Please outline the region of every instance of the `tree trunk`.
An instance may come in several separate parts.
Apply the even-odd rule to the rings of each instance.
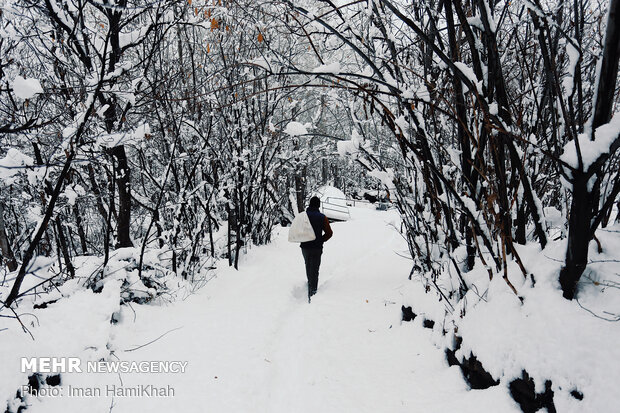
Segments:
[[[298,208],[298,212],[303,212],[305,209],[305,204],[306,190],[305,186],[306,176],[306,169],[304,166],[299,172],[295,174],[295,183],[296,199]]]
[[[614,103],[615,86],[617,77],[620,52],[620,9],[620,0],[610,0],[605,42],[601,64],[601,69],[599,82],[597,86],[597,96],[592,127],[593,129],[606,123],[610,120]]]
[[[227,223],[227,253],[229,266],[233,266],[233,259],[231,247],[232,225],[232,218],[231,209],[229,205],[229,202],[226,203]]]
[[[4,216],[4,207],[2,202],[0,202],[0,251],[9,271],[13,271],[17,270],[17,262],[15,258],[9,242],[5,227]]]
[[[590,218],[593,214],[590,200],[590,196],[587,186],[588,178],[582,174],[582,176],[574,178],[572,195],[571,208],[569,216],[569,229],[567,250],[565,264],[560,273],[559,281],[565,298],[570,300],[574,298],[576,287],[579,280],[586,267],[588,258],[588,249],[591,238],[590,231]]]
[[[103,204],[103,200],[100,188],[95,176],[95,172],[93,167],[90,163],[87,167],[88,171],[89,180],[91,185],[91,189],[96,199],[97,208],[102,218],[102,222],[106,222],[108,218],[108,212]]]
[[[130,170],[127,162],[127,158],[124,145],[120,145],[110,149],[110,154],[114,156],[117,161],[115,167],[115,171],[119,200],[117,223],[117,241],[116,248],[129,247],[133,246],[130,236],[131,197],[130,186]]]
[[[600,173],[607,155],[602,156],[590,166],[587,171],[579,170],[573,171],[571,210],[569,216],[568,241],[565,264],[560,273],[559,281],[565,298],[571,300],[575,296],[577,284],[587,265],[589,243],[597,228],[591,226],[599,212],[600,180],[598,176],[592,190],[588,188],[588,181]],[[609,6],[609,12],[598,86],[591,130],[593,131],[598,127],[609,122],[612,112],[614,94],[618,70],[618,59],[620,55],[620,14],[618,8],[620,4],[620,0],[611,0]]]
[[[64,233],[59,216],[56,216],[55,222],[58,239],[58,243],[59,249],[63,256],[66,268],[71,278],[75,278],[75,270],[73,264],[72,266],[71,258],[69,254],[65,237]]]
[[[526,211],[526,207],[524,203],[519,203],[517,206],[517,212],[515,224],[515,240],[518,244],[525,245],[526,243],[526,226],[527,220]]]
[[[76,224],[81,245],[83,255],[88,255],[87,239],[85,233],[83,226],[81,217],[78,206],[76,202],[73,206],[73,213],[76,220]]]
[[[475,200],[475,190],[472,186],[472,167],[473,162],[472,157],[470,141],[466,131],[467,119],[467,109],[463,92],[462,82],[456,74],[452,73],[452,80],[454,89],[457,120],[457,139],[459,143],[461,151],[461,165],[463,190],[467,192],[472,200]],[[454,61],[459,61],[458,45],[457,45],[452,6],[450,1],[444,2],[448,32],[450,51],[450,58]],[[472,243],[473,235],[466,219],[461,220],[461,228],[466,230],[467,259],[466,263],[467,267],[467,271],[473,269],[476,251]],[[453,248],[456,248],[456,235],[453,238],[454,243]],[[446,212],[446,219],[452,219]]]

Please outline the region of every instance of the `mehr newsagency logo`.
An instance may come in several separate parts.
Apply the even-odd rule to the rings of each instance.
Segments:
[[[187,361],[167,361],[161,360],[139,361],[114,360],[110,361],[89,361],[83,362],[79,357],[22,357],[21,362],[21,373],[44,374],[77,373],[112,373],[129,374],[134,373],[145,374],[172,374],[185,373],[188,363]],[[22,386],[22,393],[37,397],[175,397],[175,388],[169,385],[161,387],[150,384],[142,384],[131,386],[118,386],[114,385],[96,386],[78,386],[70,385],[65,388],[58,386],[33,386],[29,384]]]
[[[160,360],[142,361],[133,361],[119,360],[105,361],[101,360],[97,361],[88,361],[83,363],[81,359],[77,357],[34,357],[30,358],[24,357],[21,360],[21,372],[24,373],[78,373],[86,372],[91,373],[152,373],[156,374],[165,373],[185,373],[188,361],[164,361]]]

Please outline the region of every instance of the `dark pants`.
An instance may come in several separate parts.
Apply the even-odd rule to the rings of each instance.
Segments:
[[[310,297],[316,293],[318,283],[319,269],[321,261],[322,249],[308,249],[302,248],[302,253],[304,258],[307,278],[308,282],[308,297]]]

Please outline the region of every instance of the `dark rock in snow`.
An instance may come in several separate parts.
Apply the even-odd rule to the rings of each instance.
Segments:
[[[446,357],[449,365],[451,366],[458,365],[461,369],[464,378],[472,389],[486,389],[499,384],[499,380],[494,380],[490,373],[486,371],[480,361],[471,353],[469,358],[464,358],[459,361],[455,353],[460,349],[462,342],[462,338],[456,335],[455,340],[456,345],[454,350],[446,349]]]
[[[583,400],[584,394],[579,391],[575,389],[570,392],[571,396],[578,400]]]
[[[39,373],[34,373],[28,377],[28,384],[32,390],[38,391],[41,387],[43,382],[43,378],[41,374]]]
[[[455,344],[455,348],[452,350],[447,348],[445,352],[446,352],[446,356],[449,366],[453,366],[456,365],[460,366],[460,363],[455,354],[461,347],[462,341],[462,337],[458,336],[454,337]]]
[[[61,383],[61,378],[60,374],[55,374],[57,375],[51,375],[46,377],[45,380],[46,384],[50,385],[51,386],[59,386]]]
[[[457,365],[460,366],[460,364],[458,360],[455,355],[455,350],[446,349],[446,356],[449,366],[453,366]]]
[[[524,413],[533,413],[545,407],[549,413],[556,413],[556,409],[553,400],[554,393],[551,388],[552,386],[552,382],[548,380],[545,383],[545,392],[537,394],[535,391],[535,387],[533,379],[529,377],[529,374],[524,370],[522,373],[522,378],[513,380],[509,385],[510,392],[512,397],[520,406]]]
[[[499,384],[499,380],[494,380],[490,373],[487,372],[481,363],[472,353],[468,359],[463,359],[460,365],[464,377],[472,389],[486,389]]]
[[[429,319],[425,319],[423,322],[423,327],[431,329],[434,327],[435,323],[434,321]]]
[[[38,304],[34,304],[33,307],[35,309],[43,309],[47,308],[47,306],[54,303],[58,301],[57,298],[56,300],[52,300]]]
[[[402,314],[402,321],[413,321],[417,315],[412,311],[412,307],[405,307],[404,304],[401,308]]]

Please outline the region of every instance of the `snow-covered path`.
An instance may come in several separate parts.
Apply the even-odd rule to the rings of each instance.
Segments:
[[[170,385],[176,390],[173,398],[115,398],[113,411],[186,412],[414,412],[485,411],[504,412],[519,411],[500,386],[484,391],[469,391],[457,367],[449,368],[442,350],[433,345],[433,331],[422,327],[420,317],[412,323],[401,323],[402,288],[408,281],[409,262],[396,254],[405,250],[406,245],[390,224],[397,221],[394,213],[357,209],[349,222],[333,224],[334,237],[326,244],[321,269],[318,293],[308,305],[302,255],[297,245],[286,242],[286,229],[282,229],[272,244],[251,250],[240,265],[239,272],[223,267],[216,277],[196,294],[169,306],[134,306],[135,314],[125,307],[121,321],[115,328],[114,346],[121,350],[146,343],[166,332],[178,328],[155,342],[132,352],[115,352],[122,360],[181,360],[189,363],[185,374],[158,374],[124,375],[116,380],[126,386],[137,384]],[[46,401],[46,409],[56,406],[63,411],[79,411],[87,406],[90,411],[108,411],[112,400],[108,398],[61,399]],[[73,379],[83,381],[85,376],[71,375]]]

